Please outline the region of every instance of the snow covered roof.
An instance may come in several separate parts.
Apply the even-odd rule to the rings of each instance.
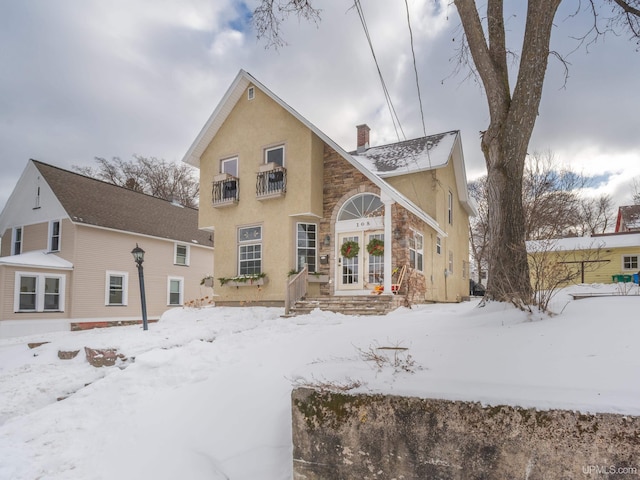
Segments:
[[[352,157],[372,172],[382,177],[398,175],[434,169],[446,166],[451,157],[456,139],[459,134],[458,130],[438,134],[381,146],[372,147],[362,152],[351,152]]]
[[[640,231],[640,205],[630,205],[628,206],[623,206],[619,207],[618,216],[616,224],[616,232],[635,231]]]
[[[0,257],[0,265],[41,268],[63,270],[73,270],[73,264],[52,253],[49,253],[44,250],[37,250],[15,255]]]
[[[561,251],[582,250],[629,247],[640,247],[640,233],[612,234],[583,237],[574,237],[545,240],[527,241],[527,251],[531,252],[542,251]]]

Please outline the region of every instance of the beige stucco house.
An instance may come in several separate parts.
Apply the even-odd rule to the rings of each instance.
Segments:
[[[212,233],[197,228],[198,211],[49,165],[35,160],[30,160],[0,216],[0,336],[13,336],[50,331],[141,321],[141,305],[138,271],[131,252],[137,243],[146,253],[143,265],[148,319],[154,321],[167,309],[182,305],[188,300],[212,295],[212,290],[200,285],[202,278],[213,272],[213,248]]]
[[[384,295],[396,290],[399,272],[406,271],[398,293],[409,297],[411,302],[456,302],[469,295],[469,216],[475,213],[468,195],[460,132],[454,131],[377,147],[369,145],[369,127],[360,124],[354,134],[358,149],[350,153],[341,147],[247,72],[241,70],[185,155],[184,161],[200,169],[200,227],[215,231],[216,253],[216,304],[282,304],[291,274],[308,266],[308,296],[370,296],[376,290]]]

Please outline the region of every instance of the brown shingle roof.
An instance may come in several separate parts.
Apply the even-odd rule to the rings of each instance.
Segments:
[[[198,229],[198,210],[175,205],[168,201],[111,184],[34,160],[32,161],[54,193],[73,222],[175,240],[187,243],[195,243],[212,247],[212,233]]]

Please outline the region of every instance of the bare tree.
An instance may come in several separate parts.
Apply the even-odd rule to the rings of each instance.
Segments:
[[[469,183],[468,187],[470,196],[474,200],[477,210],[477,216],[470,218],[470,244],[472,261],[478,276],[478,280],[481,282],[483,278],[483,274],[488,270],[487,266],[488,234],[488,206],[486,196],[486,175],[474,181]]]
[[[99,157],[94,158],[98,165],[96,168],[73,166],[75,170],[85,175],[136,191],[144,193],[170,201],[175,201],[187,207],[198,207],[199,182],[193,168],[183,163],[168,162],[163,159],[134,155],[135,160],[125,161],[116,156],[111,160]]]
[[[528,156],[524,166],[522,199],[525,235],[525,240],[553,241],[558,238],[591,235],[605,232],[610,226],[615,214],[610,197],[605,195],[595,198],[584,197],[584,189],[593,185],[592,179],[569,168],[560,166],[551,151],[543,154],[537,153]],[[470,231],[472,257],[479,275],[488,270],[487,264],[489,231],[487,181],[488,177],[484,176],[468,184],[469,191],[477,206],[478,215],[471,219]]]
[[[503,0],[486,0],[486,13],[481,16],[475,0],[452,0],[459,14],[465,37],[469,55],[464,57],[471,60],[486,94],[490,117],[489,126],[482,134],[481,145],[487,167],[487,196],[489,200],[488,230],[489,234],[489,267],[491,272],[486,298],[511,303],[524,309],[533,300],[525,242],[525,230],[522,196],[524,165],[528,147],[538,113],[549,55],[555,55],[550,49],[550,39],[555,15],[562,0],[529,0],[515,86],[511,87],[510,82],[508,58],[513,51],[507,48]],[[588,0],[587,5],[594,18],[593,27],[584,35],[583,42],[615,29],[626,29],[634,39],[640,38],[640,0]],[[273,38],[280,38],[279,22],[294,12],[300,18],[310,18],[317,22],[319,11],[311,7],[311,0],[263,0],[253,14],[259,36],[267,39],[270,44],[279,45]],[[605,18],[598,6],[610,7],[612,14]]]
[[[633,204],[638,205],[640,204],[640,177],[637,177],[633,179],[632,186],[633,190],[632,197]]]

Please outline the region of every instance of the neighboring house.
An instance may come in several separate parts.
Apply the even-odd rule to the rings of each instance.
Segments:
[[[571,275],[573,284],[588,283],[615,283],[624,281],[629,282],[634,280],[634,274],[638,274],[640,267],[640,232],[601,234],[588,237],[575,237],[527,242],[527,247],[532,278],[535,283],[535,275],[560,276],[573,272]],[[550,282],[555,282],[557,278],[550,278]]]
[[[629,206],[623,206],[619,207],[616,223],[615,232],[640,232],[640,205],[631,205]]]
[[[49,165],[35,160],[30,160],[0,216],[0,337],[141,320],[141,307],[138,271],[131,252],[137,244],[147,252],[143,262],[148,319],[155,320],[170,307],[182,305],[186,300],[212,294],[211,290],[201,292],[200,280],[213,271],[212,233],[197,229],[198,211]]]
[[[184,161],[200,169],[200,227],[215,230],[216,256],[216,304],[283,304],[289,272],[301,270],[305,264],[314,275],[309,275],[309,296],[368,295],[377,287],[389,294],[403,266],[408,267],[399,291],[413,302],[439,301],[459,301],[469,295],[469,216],[475,214],[466,189],[466,177],[459,131],[454,131],[379,147],[369,146],[369,128],[365,125],[357,126],[357,151],[348,153],[248,73],[241,70],[184,157]],[[366,249],[383,241],[383,255],[370,255]]]

